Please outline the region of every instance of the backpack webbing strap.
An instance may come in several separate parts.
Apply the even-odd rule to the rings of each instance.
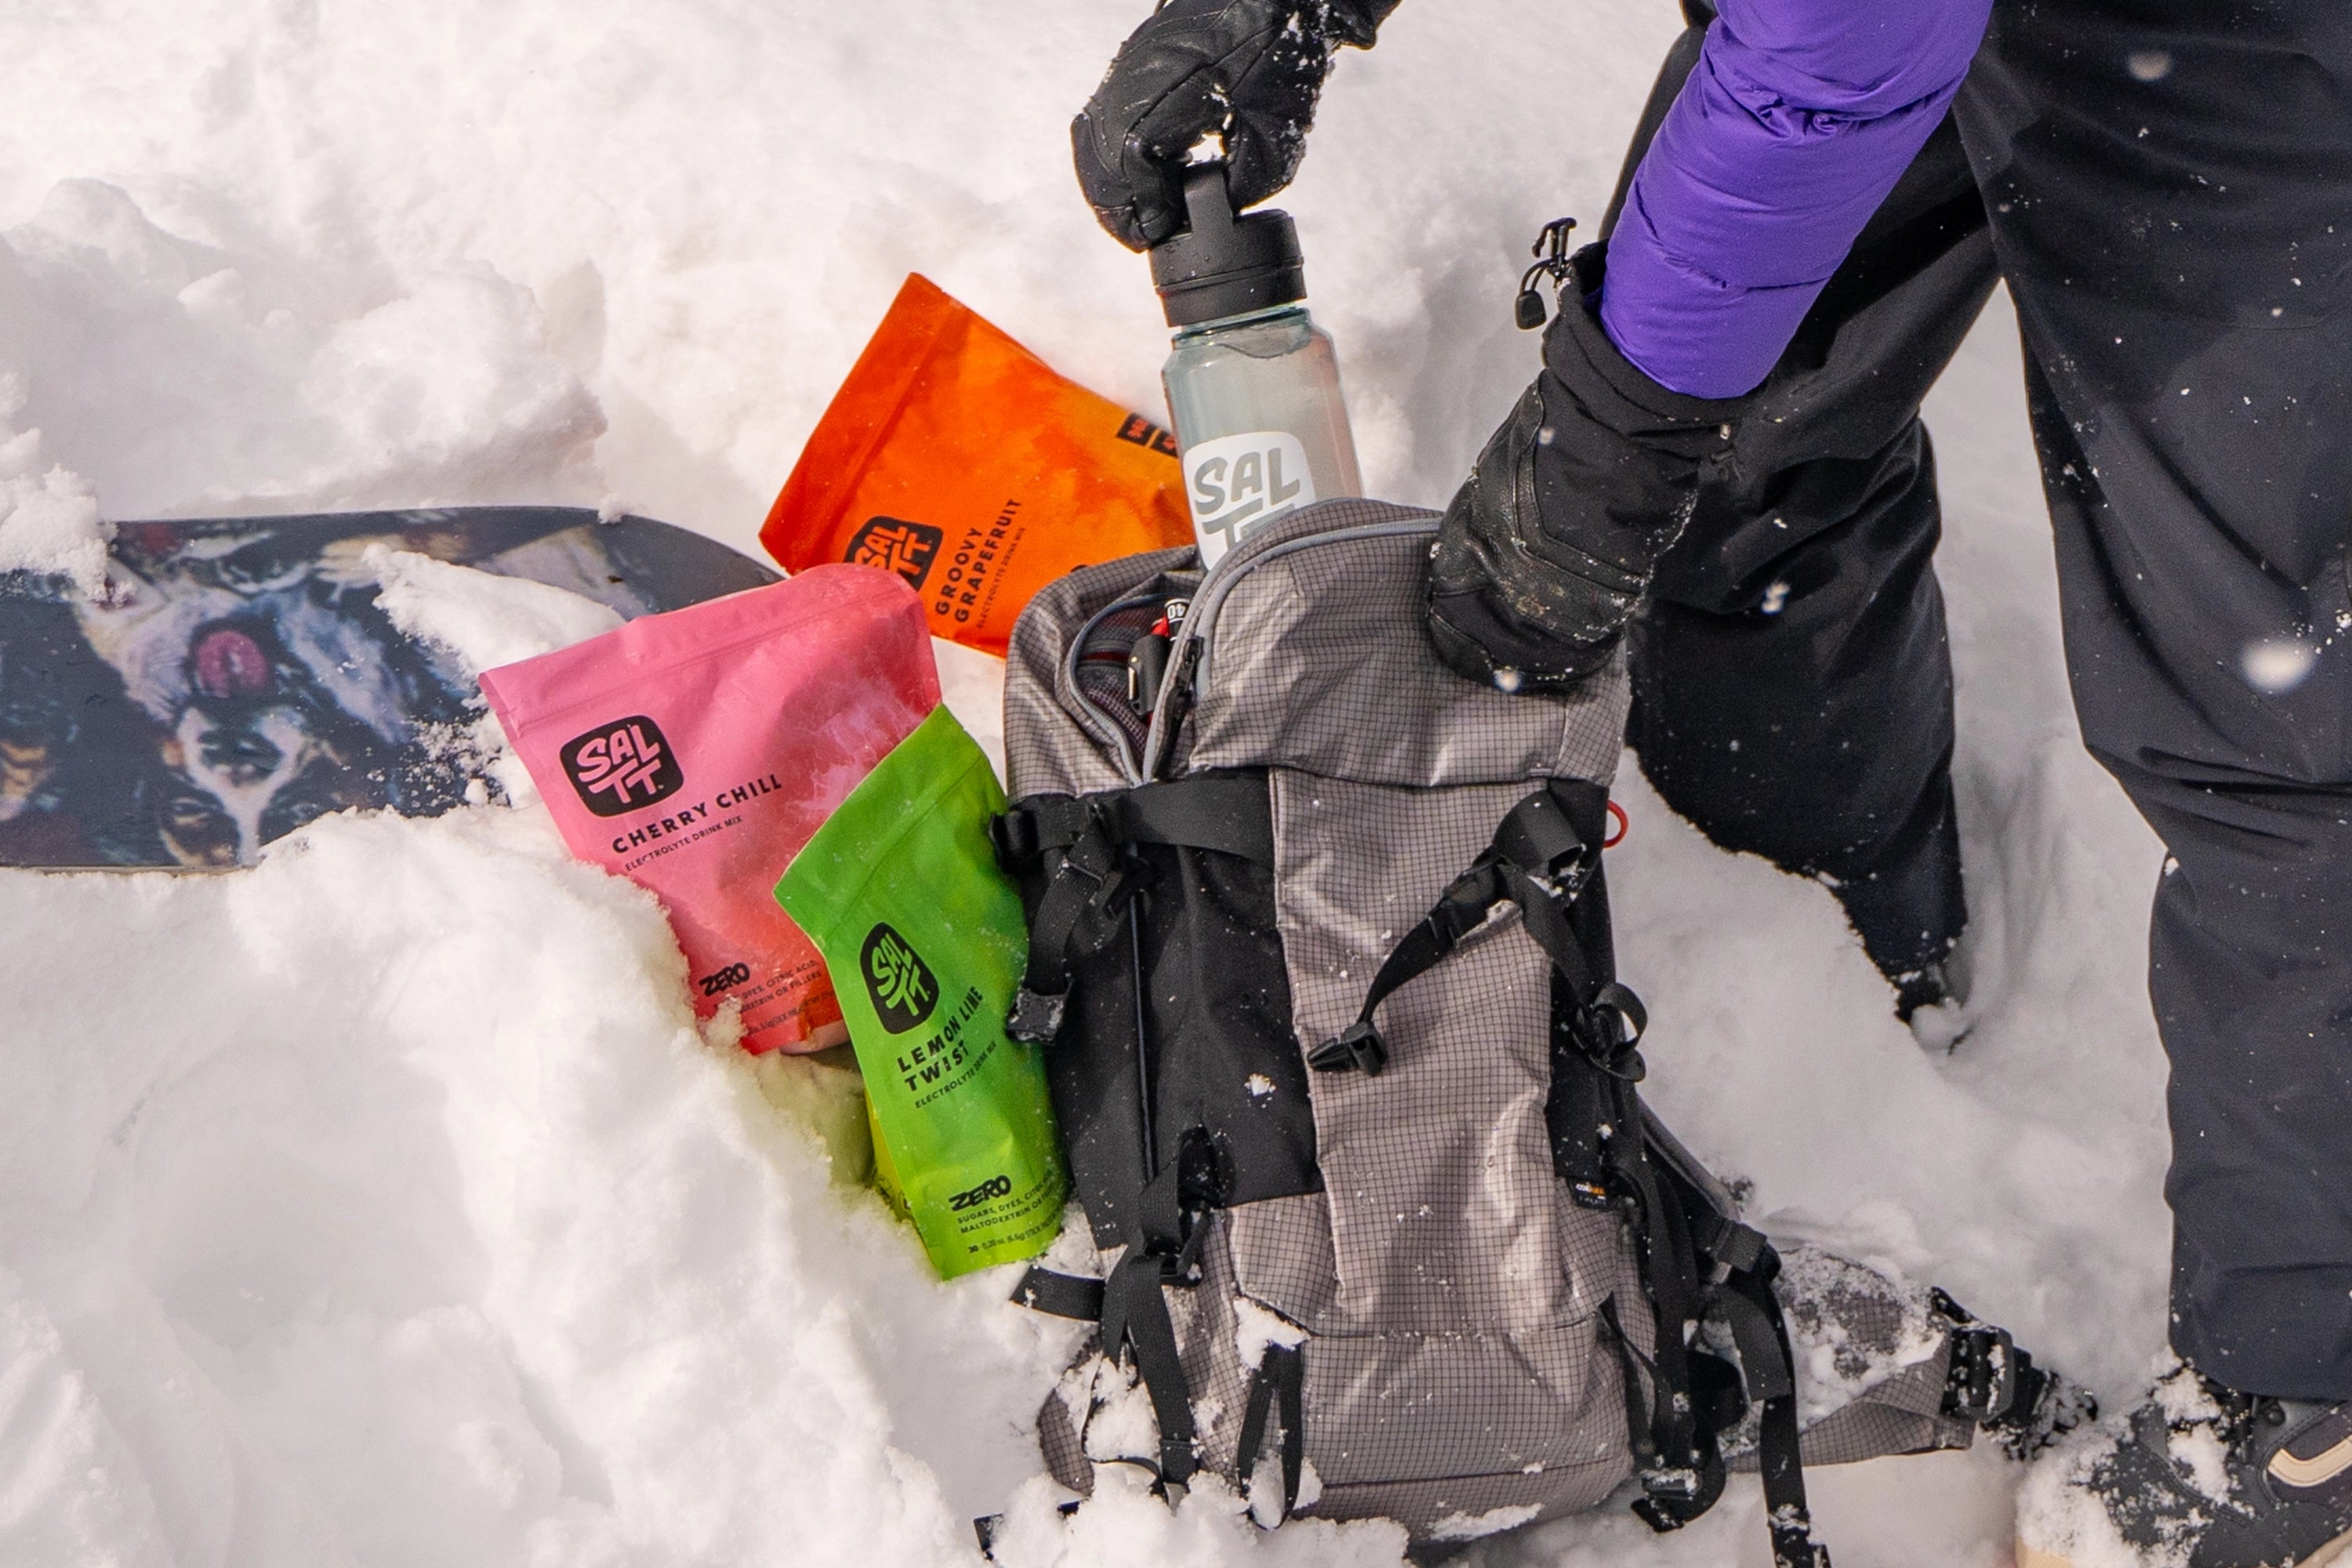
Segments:
[[[1614,983],[1598,984],[1565,913],[1598,862],[1599,846],[1578,832],[1558,791],[1574,786],[1555,780],[1506,813],[1488,848],[1444,890],[1427,914],[1381,962],[1354,1023],[1308,1053],[1308,1063],[1318,1070],[1381,1072],[1389,1059],[1386,1043],[1375,1021],[1376,1011],[1391,994],[1445,959],[1505,901],[1517,905],[1526,927],[1577,999],[1589,1050],[1597,1050],[1605,1071],[1639,1078],[1641,1063],[1632,1048],[1647,1022],[1642,1005],[1630,990]]]
[[[1010,1299],[1016,1303],[1045,1314],[1079,1321],[1098,1322],[1104,1314],[1105,1285],[1102,1279],[1060,1273],[1036,1265],[1027,1269]]]
[[[1163,1287],[1196,1284],[1200,1274],[1199,1255],[1207,1237],[1207,1213],[1216,1201],[1214,1152],[1204,1131],[1195,1128],[1180,1140],[1177,1158],[1165,1164],[1142,1189],[1128,1247],[1107,1279],[1097,1280],[1034,1267],[1027,1270],[1011,1299],[1034,1310],[1070,1319],[1099,1321],[1101,1354],[1117,1363],[1129,1355],[1151,1403],[1160,1433],[1160,1452],[1155,1470],[1160,1489],[1171,1505],[1180,1502],[1198,1465],[1190,1391]],[[1285,1403],[1286,1431],[1304,1432]]]
[[[1194,1428],[1188,1388],[1171,1319],[1162,1292],[1164,1258],[1130,1248],[1106,1281],[1101,1321],[1103,1352],[1116,1360],[1129,1350],[1152,1405],[1160,1434],[1159,1478],[1171,1505],[1180,1500],[1198,1465],[1193,1448]]]
[[[1714,1429],[1699,1422],[1689,1338],[1702,1315],[1698,1270],[1683,1208],[1664,1190],[1636,1136],[1610,1138],[1607,1149],[1637,1247],[1655,1322],[1654,1394],[1648,1426],[1654,1454],[1640,1473],[1644,1494],[1634,1509],[1654,1530],[1672,1531],[1699,1517],[1718,1500],[1725,1483],[1725,1469]],[[1640,1126],[1633,1084],[1621,1079],[1612,1083],[1620,1107],[1614,1125],[1629,1129]]]
[[[1735,1423],[1746,1402],[1734,1396],[1716,1410],[1698,1380],[1703,1367],[1728,1376],[1717,1359],[1689,1350],[1683,1335],[1706,1315],[1722,1321],[1731,1331],[1748,1394],[1759,1406],[1758,1452],[1776,1568],[1830,1568],[1827,1549],[1814,1542],[1801,1466],[1793,1355],[1773,1285],[1780,1262],[1760,1234],[1717,1208],[1703,1170],[1660,1129],[1661,1144],[1654,1146],[1649,1129],[1655,1124],[1629,1082],[1618,1081],[1622,1125],[1643,1129],[1643,1135],[1609,1141],[1612,1168],[1635,1200],[1628,1205],[1657,1321],[1656,1399],[1650,1420],[1657,1467],[1642,1474],[1645,1495],[1634,1508],[1654,1529],[1675,1530],[1712,1507],[1725,1484],[1717,1434]],[[1686,1489],[1679,1483],[1684,1465],[1694,1465],[1699,1486]]]
[[[1603,1299],[1598,1310],[1619,1364],[1629,1443],[1642,1469],[1649,1468],[1656,1450],[1642,1373],[1649,1373],[1651,1384],[1655,1385],[1655,1366],[1635,1348],[1622,1325],[1614,1295]]]
[[[1102,1353],[1117,1362],[1129,1352],[1152,1405],[1160,1434],[1157,1472],[1160,1489],[1172,1506],[1180,1502],[1198,1465],[1190,1391],[1163,1287],[1195,1285],[1200,1278],[1200,1253],[1207,1237],[1209,1211],[1218,1203],[1214,1149],[1204,1129],[1193,1128],[1180,1138],[1177,1155],[1162,1166],[1142,1188],[1130,1232],[1133,1239],[1102,1287],[1100,1342]]]
[[[1066,1013],[1072,962],[1102,951],[1118,934],[1118,917],[1133,898],[1138,868],[1131,851],[1139,845],[1183,847],[1225,854],[1271,866],[1274,857],[1270,792],[1263,774],[1207,774],[1083,796],[1041,795],[1024,800],[991,822],[990,832],[1001,866],[1014,875],[1042,865],[1046,872],[1045,889],[1031,916],[1027,966],[1006,1026],[1011,1037],[1028,1043],[1046,1044],[1057,1037]]]
[[[1303,1351],[1297,1345],[1267,1344],[1258,1367],[1254,1371],[1236,1453],[1237,1478],[1246,1493],[1263,1442],[1269,1411],[1278,1399],[1282,1433],[1280,1461],[1283,1489],[1282,1518],[1287,1520],[1296,1507],[1303,1474],[1304,1424],[1303,1415]]]
[[[1777,1257],[1768,1253],[1771,1265],[1753,1272],[1734,1272],[1717,1298],[1730,1324],[1752,1394],[1759,1400],[1758,1457],[1776,1568],[1831,1568],[1828,1549],[1814,1541],[1802,1469],[1796,1393],[1789,1339],[1769,1275],[1777,1269]]]

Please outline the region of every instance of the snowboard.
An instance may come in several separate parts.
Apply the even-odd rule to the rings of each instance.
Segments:
[[[107,593],[93,600],[62,579],[20,572],[0,574],[0,867],[224,869],[253,862],[264,846],[327,813],[360,806],[427,816],[497,794],[474,736],[484,711],[471,678],[443,650],[403,635],[377,605],[378,586],[362,556],[374,544],[569,589],[631,618],[776,582],[779,574],[715,541],[659,521],[559,507],[475,507],[438,510],[126,522],[117,527]]]

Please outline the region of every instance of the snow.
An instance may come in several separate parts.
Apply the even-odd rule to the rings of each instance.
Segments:
[[[0,441],[0,572],[23,571],[68,576],[86,594],[95,596],[103,591],[112,530],[100,516],[94,491],[85,480],[58,466],[40,472],[41,434],[36,429]]]
[[[1433,1539],[1445,1542],[1466,1542],[1501,1533],[1528,1523],[1537,1517],[1540,1510],[1533,1505],[1516,1505],[1497,1508],[1475,1516],[1456,1512],[1439,1519],[1430,1531]]]
[[[1307,1342],[1307,1330],[1248,1297],[1237,1296],[1233,1299],[1235,1316],[1234,1344],[1241,1364],[1255,1371],[1261,1366],[1265,1352],[1270,1347],[1296,1348]]]
[[[362,558],[379,584],[377,604],[400,631],[447,651],[469,676],[567,647],[617,627],[623,621],[617,613],[582,595],[526,579],[502,577],[372,542]]]
[[[0,877],[0,1563],[137,1564],[972,1563],[971,1516],[1003,1511],[1003,1563],[1390,1568],[1403,1542],[1389,1525],[1252,1527],[1230,1490],[1204,1483],[1173,1516],[1122,1466],[1066,1521],[1027,1428],[1066,1364],[1072,1330],[1007,1305],[1004,1270],[942,1286],[869,1193],[837,1068],[755,1066],[694,1029],[676,947],[646,895],[568,860],[539,812],[482,806],[435,823],[329,819],[230,877]],[[106,518],[516,500],[635,509],[751,548],[770,497],[905,272],[919,267],[1080,381],[1149,412],[1166,342],[1142,263],[1097,233],[1068,175],[1066,123],[1142,5],[812,5],[116,0],[0,13],[0,560],[94,571]],[[1997,303],[1930,404],[1948,511],[1942,561],[1959,684],[1958,792],[1972,903],[1970,1033],[1948,1059],[1921,1052],[1824,889],[1712,849],[1626,771],[1632,836],[1612,864],[1622,968],[1651,1006],[1649,1091],[1687,1143],[1752,1189],[1761,1221],[1951,1291],[2120,1405],[2141,1390],[2164,1331],[2163,1067],[2143,989],[2156,842],[2077,744],[2058,648],[2054,589],[2008,310]],[[1442,504],[1533,367],[1509,304],[1528,239],[1559,212],[1597,218],[1675,8],[1458,0],[1402,7],[1373,55],[1344,54],[1294,193],[1317,316],[1339,342],[1369,486],[1386,498]],[[1843,1568],[1982,1568],[2006,1561],[2018,1470],[1989,1449],[1814,1473],[1820,1526]],[[1750,1568],[1765,1560],[1759,1496],[1742,1480],[1713,1516],[1666,1538],[1614,1511],[1479,1542],[1475,1568]],[[950,703],[1001,760],[992,660],[946,650]],[[453,650],[492,629],[434,592]]]

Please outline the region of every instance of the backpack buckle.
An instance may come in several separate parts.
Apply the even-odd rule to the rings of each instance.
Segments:
[[[1018,990],[1004,1026],[1007,1037],[1024,1043],[1044,1046],[1054,1042],[1060,1031],[1066,1009],[1067,993],[1039,993],[1024,985]]]
[[[1633,1511],[1657,1533],[1668,1533],[1682,1528],[1703,1511],[1699,1505],[1704,1487],[1700,1473],[1696,1468],[1674,1468],[1654,1465],[1643,1468],[1638,1477],[1643,1497],[1633,1504]]]
[[[1015,872],[1034,863],[1043,850],[1034,813],[1022,806],[1014,806],[989,820],[987,831],[1000,866],[1009,872]]]
[[[1613,980],[1601,987],[1591,1002],[1581,1009],[1580,1036],[1588,1059],[1601,1072],[1628,1082],[1641,1082],[1647,1071],[1637,1047],[1647,1026],[1646,1008],[1630,989]]]
[[[1376,1026],[1367,1020],[1360,1020],[1309,1052],[1308,1065],[1319,1071],[1360,1071],[1369,1076],[1377,1076],[1387,1064],[1388,1053],[1385,1042]]]

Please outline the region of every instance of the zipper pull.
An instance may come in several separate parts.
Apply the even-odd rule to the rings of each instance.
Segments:
[[[1531,330],[1542,326],[1549,314],[1537,280],[1543,276],[1550,277],[1556,295],[1570,273],[1567,255],[1568,237],[1577,226],[1574,217],[1561,217],[1545,226],[1530,252],[1538,258],[1523,276],[1515,304],[1515,321],[1519,330]]]
[[[1190,607],[1190,599],[1179,597],[1166,601],[1160,616],[1147,634],[1138,638],[1129,657],[1129,699],[1138,713],[1149,717],[1157,709],[1165,682],[1171,647]]]

